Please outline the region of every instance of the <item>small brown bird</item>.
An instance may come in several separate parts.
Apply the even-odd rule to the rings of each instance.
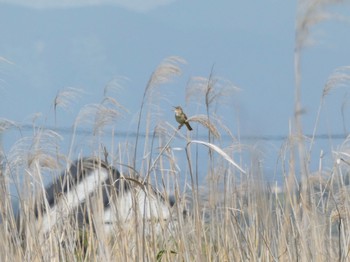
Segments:
[[[182,106],[176,106],[178,107],[173,107],[175,108],[174,113],[175,111],[175,117],[176,121],[180,124],[178,128],[179,129],[185,124],[188,130],[191,131],[192,129],[192,128],[187,120],[187,116],[186,115],[181,107]]]

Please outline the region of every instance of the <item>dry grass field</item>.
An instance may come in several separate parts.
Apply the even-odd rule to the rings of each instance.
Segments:
[[[127,110],[114,97],[106,95],[102,103],[84,107],[74,123],[69,154],[63,154],[59,148],[60,135],[57,131],[36,126],[32,136],[24,137],[15,143],[9,152],[2,152],[2,167],[0,179],[0,213],[2,220],[0,226],[0,261],[350,261],[350,255],[350,142],[347,138],[334,154],[332,166],[324,167],[321,156],[319,170],[310,170],[309,161],[310,154],[320,154],[311,150],[315,137],[305,137],[302,129],[301,78],[302,72],[300,62],[302,51],[308,42],[312,26],[327,17],[323,15],[328,5],[341,2],[334,0],[300,1],[296,22],[295,57],[295,110],[291,132],[280,150],[281,172],[283,186],[279,191],[264,182],[264,174],[253,148],[243,144],[214,112],[213,108],[220,106],[222,98],[237,91],[234,86],[211,75],[207,78],[199,78],[192,81],[187,88],[188,98],[194,95],[203,103],[206,110],[205,114],[188,116],[192,126],[199,125],[207,131],[206,139],[195,139],[183,128],[178,130],[175,120],[154,125],[151,120],[153,112],[152,101],[164,84],[181,74],[182,58],[170,57],[164,60],[152,74],[146,86],[139,112],[135,139],[115,143],[113,131],[110,135],[114,152],[107,152],[100,142],[102,137],[108,137],[105,127],[117,120]],[[36,227],[33,214],[35,197],[44,189],[44,181],[56,176],[77,158],[73,153],[76,146],[76,131],[82,123],[91,128],[91,139],[96,141],[92,150],[95,157],[107,159],[109,163],[131,176],[138,175],[155,186],[166,196],[173,195],[176,202],[171,209],[172,217],[168,224],[161,223],[160,230],[151,230],[146,234],[141,223],[113,225],[115,233],[108,235],[100,228],[86,227],[82,229],[72,217],[44,236]],[[320,92],[323,101],[335,87],[349,83],[350,76],[348,67],[336,69]],[[80,93],[77,89],[69,88],[60,92],[54,99],[54,112],[69,106]],[[9,185],[16,187],[21,213],[25,214],[24,224],[25,230],[19,233]],[[176,149],[172,147],[175,138],[184,141],[185,145],[181,153],[186,162],[180,165],[186,168],[180,172]],[[206,165],[206,187],[198,183],[199,165]],[[18,125],[2,118],[0,125],[1,133]],[[223,147],[221,141],[222,134],[230,137],[231,145]],[[197,157],[199,148],[205,151],[205,159]],[[250,163],[244,163],[243,154],[249,154]],[[151,228],[159,227],[156,221],[151,222]],[[146,134],[141,136],[142,126],[146,126]],[[317,121],[323,115],[319,114],[316,119],[315,136]],[[181,184],[186,176],[186,188]]]

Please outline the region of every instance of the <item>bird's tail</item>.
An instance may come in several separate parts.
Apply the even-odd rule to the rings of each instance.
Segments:
[[[187,122],[185,122],[185,124],[188,130],[191,131],[193,130],[189,123]]]

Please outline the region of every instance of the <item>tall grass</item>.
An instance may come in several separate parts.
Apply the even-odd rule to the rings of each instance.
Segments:
[[[152,74],[145,88],[138,116],[135,141],[114,142],[115,123],[128,111],[107,90],[101,103],[85,106],[79,114],[72,130],[72,138],[69,152],[65,154],[60,148],[61,135],[56,132],[33,124],[33,135],[18,140],[9,152],[2,152],[2,167],[0,179],[0,212],[2,220],[0,227],[0,253],[3,261],[90,261],[142,261],[349,261],[350,225],[349,215],[350,153],[350,142],[348,137],[334,154],[333,165],[325,168],[321,151],[318,170],[310,170],[309,160],[314,144],[323,103],[329,93],[339,87],[349,85],[349,67],[336,69],[320,92],[321,99],[312,138],[305,137],[302,126],[302,70],[300,62],[304,48],[309,43],[311,27],[323,19],[330,17],[325,13],[327,5],[341,1],[299,0],[296,27],[295,52],[295,98],[294,117],[290,135],[281,148],[279,157],[281,165],[280,171],[285,181],[281,192],[265,182],[263,169],[260,164],[260,152],[254,147],[242,144],[239,138],[216,113],[216,109],[223,105],[223,99],[235,94],[238,89],[232,83],[215,77],[213,69],[208,77],[195,77],[190,81],[186,91],[186,101],[195,102],[202,106],[204,114],[188,114],[189,120],[194,127],[193,134],[184,134],[185,130],[178,130],[175,120],[154,125],[152,118],[156,105],[157,90],[181,72],[179,65],[185,62],[176,56],[164,60]],[[87,141],[94,155],[115,165],[126,175],[136,173],[146,181],[150,182],[167,196],[174,193],[176,203],[173,209],[172,228],[165,224],[160,224],[161,232],[146,234],[144,229],[145,221],[141,223],[136,219],[129,225],[114,225],[115,229],[111,236],[106,236],[100,228],[80,230],[74,219],[65,221],[43,239],[34,222],[34,199],[42,194],[45,181],[56,176],[75,159],[76,129],[81,125],[88,126],[92,131]],[[79,90],[71,88],[59,92],[53,103],[55,123],[57,119],[57,110],[64,109],[83,93]],[[23,235],[19,235],[14,211],[11,202],[10,185],[15,185],[24,223]],[[1,133],[12,127],[20,128],[20,124],[2,118],[0,128]],[[207,139],[195,139],[198,125],[208,131]],[[202,165],[207,167],[206,184],[201,184],[198,176]],[[232,143],[226,146],[220,141],[223,133],[229,134]],[[186,144],[180,151],[173,145],[175,139],[183,140]],[[112,136],[111,146],[103,147],[104,137]],[[144,126],[146,133],[144,144],[140,146],[141,130]],[[186,163],[178,163],[179,152]],[[103,208],[96,204],[95,209]]]

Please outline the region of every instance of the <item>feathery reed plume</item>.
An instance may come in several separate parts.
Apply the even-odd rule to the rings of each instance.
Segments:
[[[301,99],[301,71],[300,58],[302,49],[308,45],[312,42],[310,34],[311,28],[315,25],[331,17],[330,13],[326,11],[326,7],[332,4],[343,2],[343,0],[305,0],[301,1],[298,1],[297,12],[296,26],[295,47],[295,56],[294,60],[295,68],[295,104],[296,128],[301,136],[301,125],[300,112],[302,112]],[[327,90],[323,90],[326,91],[327,94]]]
[[[113,125],[117,119],[124,116],[124,114],[129,111],[119,103],[113,98],[107,97],[99,104],[91,104],[86,106],[80,111],[75,123],[75,127],[79,124],[84,123],[91,124],[93,127],[93,135],[101,135],[105,127],[109,125]]]
[[[174,76],[179,76],[181,73],[180,65],[187,63],[183,58],[172,56],[165,59],[161,63],[152,74],[150,78],[144,91],[138,118],[138,122],[137,126],[135,146],[133,160],[133,167],[136,168],[136,160],[138,144],[138,139],[139,137],[141,120],[143,109],[147,99],[147,96],[151,93],[152,89],[153,89],[160,85],[170,81]]]
[[[191,78],[186,88],[186,101],[187,103],[192,99],[200,103],[205,99],[207,104],[210,105],[215,102],[220,102],[221,103],[225,101],[220,99],[225,99],[229,97],[236,92],[240,90],[239,88],[235,86],[232,82],[223,78],[215,77],[214,78],[211,74],[210,78],[202,77],[195,77]]]
[[[344,2],[344,0],[299,0],[297,10],[296,33],[296,49],[299,50],[314,43],[310,33],[311,29],[314,25],[318,24],[323,21],[335,17],[331,13],[326,11],[326,7],[338,3]]]
[[[109,92],[119,92],[123,89],[124,85],[123,86],[122,82],[129,80],[128,78],[120,76],[119,76],[111,79],[106,85],[104,89],[104,96],[107,97]]]
[[[80,97],[83,92],[81,89],[76,88],[72,87],[67,87],[69,88],[65,88],[57,93],[56,97],[55,97],[53,106],[54,108],[54,117],[55,125],[57,125],[57,110],[59,107],[67,111],[70,109],[70,105],[74,102]]]
[[[20,130],[20,125],[14,121],[3,118],[0,118],[0,133],[1,133],[7,130],[12,128],[16,128]]]
[[[345,87],[350,85],[350,66],[344,66],[336,69],[330,76],[327,80],[327,81],[324,87],[318,112],[316,123],[315,127],[316,126],[318,122],[321,109],[321,107],[326,96],[334,89],[341,87]],[[343,103],[342,104],[341,109],[343,120],[344,123],[344,109],[347,103],[347,99],[344,99]]]
[[[301,69],[300,58],[302,49],[307,46],[313,42],[310,33],[312,26],[317,24],[332,17],[330,13],[326,11],[326,7],[330,5],[343,2],[343,0],[305,0],[301,1],[298,1],[297,12],[296,26],[295,47],[294,61],[295,71],[295,115],[296,127],[300,136],[302,132],[301,129],[301,124],[300,113],[302,112],[301,99]],[[327,84],[323,91],[323,96],[327,95],[332,85],[332,80]]]
[[[323,90],[322,97],[323,98],[329,94],[332,90],[338,87],[350,86],[350,66],[344,66],[338,68],[331,74],[329,78],[328,78]]]
[[[220,139],[220,134],[215,126],[216,125],[213,125],[206,115],[196,115],[189,117],[187,120],[190,122],[196,122],[207,128],[212,135],[214,135],[215,138]]]
[[[37,129],[33,137],[24,137],[16,141],[16,142],[12,147],[8,155],[8,159],[9,165],[14,166],[21,166],[19,165],[30,166],[35,160],[43,164],[43,166],[47,166],[52,168],[51,164],[48,165],[47,163],[51,163],[51,157],[57,160],[56,151],[58,145],[63,138],[57,133],[51,130],[41,129]]]
[[[29,207],[31,202],[33,199],[33,192],[40,190],[42,185],[49,180],[56,170],[61,168],[60,161],[66,158],[56,151],[62,138],[57,133],[51,130],[47,130],[37,129],[33,137],[24,137],[18,140],[12,147],[6,157],[5,174],[10,179],[14,186],[21,207]],[[47,172],[45,177],[42,172],[44,170]]]
[[[54,100],[54,110],[56,111],[57,108],[60,107],[64,109],[64,110],[68,110],[69,109],[71,104],[76,101],[80,97],[83,92],[83,90],[78,88],[70,87],[66,88],[64,88],[64,89],[58,92]]]
[[[116,120],[128,113],[128,110],[113,98],[106,95],[100,104],[90,104],[83,107],[80,111],[74,123],[73,128],[73,132],[70,144],[70,150],[69,148],[68,159],[71,156],[76,135],[75,131],[80,124],[84,124],[91,125],[93,129],[91,133],[95,136],[102,135],[104,130],[106,126],[111,125],[115,125]],[[105,93],[109,90],[105,88]]]
[[[124,116],[128,111],[128,110],[114,99],[110,97],[106,97],[102,102],[100,107],[97,108],[97,111],[95,116],[94,127],[94,134],[98,133],[100,129],[109,124],[114,124],[117,119]]]
[[[152,74],[150,79],[146,87],[145,93],[147,94],[148,90],[162,84],[166,83],[172,80],[173,77],[181,75],[182,72],[179,66],[179,65],[184,64],[187,62],[183,59],[174,55],[163,60],[162,62],[156,69]]]
[[[329,77],[323,89],[323,90],[320,102],[317,113],[312,136],[312,140],[310,144],[309,151],[309,156],[310,158],[312,148],[314,141],[321,113],[321,110],[325,99],[330,93],[332,91],[337,88],[341,87],[345,87],[350,85],[350,66],[344,66],[336,69]],[[346,104],[346,100],[344,100],[341,107],[341,113],[343,118],[344,132],[346,132],[345,128],[345,124],[344,109]]]

